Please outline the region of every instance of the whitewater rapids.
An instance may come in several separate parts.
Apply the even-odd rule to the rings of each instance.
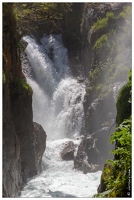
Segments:
[[[69,139],[65,138],[67,139],[64,139],[52,141],[47,142],[47,148],[45,154],[43,158],[42,167],[42,173],[36,176],[31,180],[28,183],[25,187],[21,194],[21,197],[37,197],[35,198],[44,197],[77,197],[75,198],[91,197],[95,194],[97,193],[97,188],[100,182],[101,171],[94,173],[83,174],[82,172],[77,170],[73,168],[74,164],[73,161],[63,161],[60,156],[60,149],[61,151],[63,144]]]
[[[20,197],[37,197],[35,198],[44,197],[91,197],[97,193],[97,188],[100,182],[101,171],[94,173],[82,174],[84,173],[75,169],[73,161],[63,161],[60,156],[60,153],[63,147],[64,143],[71,140],[77,145],[80,143],[80,138],[78,141],[78,138],[84,125],[84,113],[83,104],[85,93],[85,84],[78,81],[77,79],[73,78],[68,63],[67,49],[63,45],[61,35],[51,35],[47,36],[45,35],[38,44],[35,39],[28,36],[24,37],[24,39],[28,44],[25,52],[27,56],[27,60],[23,60],[23,71],[26,77],[27,81],[33,89],[33,120],[41,124],[47,134],[47,138],[46,149],[42,159],[42,172],[28,181],[23,190]]]

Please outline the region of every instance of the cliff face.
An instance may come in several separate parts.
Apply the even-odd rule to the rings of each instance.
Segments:
[[[21,170],[20,148],[20,143],[18,137],[16,133],[14,124],[12,118],[11,110],[10,97],[10,93],[8,80],[7,78],[6,82],[3,87],[3,102],[4,100],[3,109],[3,196],[6,197],[13,197],[18,194],[18,192],[22,187],[22,183],[23,183],[22,179]]]
[[[84,5],[83,13],[83,17],[81,26],[82,36],[82,47],[80,61],[81,59],[82,72],[87,81],[86,93],[84,105],[85,115],[85,137],[82,142],[78,150],[78,153],[76,158],[77,162],[76,168],[82,168],[82,163],[79,158],[84,151],[83,163],[86,155],[88,158],[88,162],[99,165],[102,170],[104,164],[107,159],[111,158],[110,150],[115,147],[111,145],[109,140],[112,132],[113,132],[116,125],[116,102],[118,91],[127,80],[128,72],[131,68],[132,64],[131,33],[131,4],[127,3],[88,3]],[[95,161],[92,155],[95,155]],[[88,136],[91,135],[91,138]],[[89,148],[87,147],[92,146]]]
[[[131,7],[129,4],[121,3],[106,3],[96,4],[88,3],[85,8],[85,16],[83,20],[83,40],[82,59],[85,76],[87,77],[89,82],[87,87],[85,107],[86,121],[86,126],[89,132],[94,132],[98,130],[100,125],[107,121],[110,123],[110,119],[111,120],[116,118],[116,108],[115,104],[118,91],[122,84],[127,81],[128,73],[129,69],[131,69],[131,57],[132,59],[131,50]],[[102,118],[98,118],[99,114]],[[112,112],[111,107],[113,110]]]
[[[26,82],[24,77],[22,73],[20,60],[19,49],[18,47],[19,43],[19,39],[17,33],[16,25],[16,21],[13,14],[12,8],[12,4],[4,4],[3,7],[3,70],[3,197],[14,197],[18,195],[23,186],[27,179],[37,174],[38,169],[41,161],[41,157],[45,149],[46,135],[43,129],[42,133],[38,132],[34,133],[33,119],[32,106],[32,90]],[[44,136],[44,140],[42,140],[42,150],[35,149],[35,140],[38,145],[41,141],[38,139],[38,134],[42,134]]]

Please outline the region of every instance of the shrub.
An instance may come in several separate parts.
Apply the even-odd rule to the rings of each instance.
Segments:
[[[108,162],[112,167],[112,171],[109,171],[109,168],[105,169],[106,178],[105,181],[106,186],[106,190],[109,190],[108,197],[126,197],[132,195],[130,194],[131,184],[131,126],[132,122],[131,117],[128,119],[123,121],[120,125],[112,135],[111,137],[111,141],[112,143],[117,142],[115,143],[119,145],[111,152],[115,155],[115,159],[113,160],[109,160]],[[109,177],[109,173],[113,173],[110,175]]]

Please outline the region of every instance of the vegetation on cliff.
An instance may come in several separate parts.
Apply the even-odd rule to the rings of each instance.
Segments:
[[[99,94],[101,95],[105,93],[110,90],[114,82],[119,82],[126,79],[126,77],[128,69],[131,69],[131,36],[132,38],[131,31],[131,6],[124,6],[123,11],[122,11],[117,14],[112,13],[114,12],[106,12],[106,16],[101,19],[98,19],[93,25],[89,31],[89,41],[94,51],[93,50],[92,60],[90,68],[92,69],[89,75],[90,84],[88,88],[87,89],[87,93],[89,93],[93,90],[96,95],[96,98]]]
[[[45,28],[44,32],[52,33],[53,32],[59,31],[61,27],[60,26],[60,22],[67,13],[71,11],[71,3],[14,3],[14,13],[15,13],[18,24],[19,29],[22,34],[30,34],[35,32],[36,30],[40,30],[42,25],[44,29],[45,26]]]
[[[83,18],[82,32],[82,36],[86,39],[83,48],[83,54],[84,66],[85,76],[87,77],[88,83],[86,89],[86,93],[84,106],[86,119],[85,118],[86,129],[88,133],[94,132],[102,128],[106,124],[110,127],[115,123],[116,115],[116,106],[115,102],[117,97],[118,90],[127,82],[128,71],[131,69],[132,63],[132,21],[131,17],[132,15],[131,4],[122,4],[118,3],[113,5],[104,3],[100,4],[94,4],[90,3],[86,5],[84,12],[85,12],[85,18]],[[96,110],[92,111],[92,105],[96,102],[98,102],[98,105],[96,105]]]
[[[113,4],[97,3],[98,4],[89,3],[84,6],[83,20],[82,18],[81,30],[82,34],[85,39],[85,49],[83,51],[85,54],[87,69],[87,75],[89,72],[88,83],[86,90],[86,101],[85,105],[86,121],[86,125],[87,129],[90,133],[94,130],[99,129],[104,123],[104,122],[110,125],[112,120],[116,118],[117,129],[111,136],[111,141],[114,145],[116,142],[116,148],[112,152],[114,159],[110,161],[105,166],[102,174],[100,192],[105,192],[96,196],[97,197],[122,197],[131,196],[129,189],[131,186],[130,182],[131,176],[131,70],[128,83],[126,85],[128,73],[132,66],[132,9],[130,4],[123,4],[117,3]],[[120,91],[118,96],[117,94],[120,87],[124,86]],[[94,110],[92,108],[93,102],[96,106]],[[116,115],[116,107],[117,109],[117,118]],[[114,103],[117,99],[117,104]],[[99,102],[97,107],[96,102]],[[98,113],[98,108],[101,108]],[[88,58],[90,54],[90,59]]]
[[[131,157],[132,151],[132,128],[131,107],[131,97],[132,75],[131,70],[129,74],[129,79],[126,85],[122,87],[122,88],[119,93],[119,95],[117,101],[117,125],[116,131],[112,134],[111,138],[111,142],[116,144],[115,146],[115,150],[111,151],[114,155],[114,160],[108,160],[106,165],[105,166],[102,175],[101,185],[103,181],[104,189],[104,193],[96,195],[94,196],[97,197],[131,197],[131,177],[132,173],[131,172],[132,168],[131,164],[132,156]]]
[[[123,119],[128,119],[130,117],[131,109],[131,101],[132,85],[132,70],[130,70],[129,75],[129,79],[127,83],[127,84],[124,85],[121,89],[119,93],[116,105],[117,109],[117,114],[116,121],[118,126],[125,120]]]

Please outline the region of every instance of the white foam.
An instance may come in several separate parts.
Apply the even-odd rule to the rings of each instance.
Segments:
[[[74,169],[74,165],[73,161],[63,161],[60,156],[60,152],[65,142],[71,140],[68,138],[75,138],[80,135],[84,117],[84,113],[83,104],[85,92],[85,83],[80,83],[72,77],[70,69],[68,65],[67,49],[63,45],[61,36],[53,35],[49,36],[44,36],[41,41],[41,44],[36,43],[35,40],[27,36],[23,38],[29,43],[26,49],[27,57],[31,67],[25,75],[29,84],[30,84],[33,90],[33,116],[34,120],[42,125],[47,134],[47,146],[42,161],[42,173],[34,177],[27,184],[21,194],[21,197],[56,197],[57,195],[64,196],[63,194],[70,195],[77,197],[92,197],[97,192],[97,188],[99,184],[101,172],[84,174],[80,171]],[[74,143],[77,144],[81,141],[73,139]],[[33,76],[29,73],[33,71]]]
[[[62,139],[54,141],[48,141],[47,144],[47,148],[43,158],[43,172],[34,178],[30,181],[29,181],[27,185],[22,192],[21,197],[51,197],[51,195],[49,195],[49,191],[52,191],[53,193],[58,191],[63,193],[66,194],[72,195],[76,197],[92,197],[96,192],[97,194],[97,188],[100,182],[101,171],[94,173],[83,174],[82,172],[77,170],[73,168],[73,161],[63,161],[60,156],[60,152],[62,148],[63,144],[69,140],[67,137],[66,139]]]

